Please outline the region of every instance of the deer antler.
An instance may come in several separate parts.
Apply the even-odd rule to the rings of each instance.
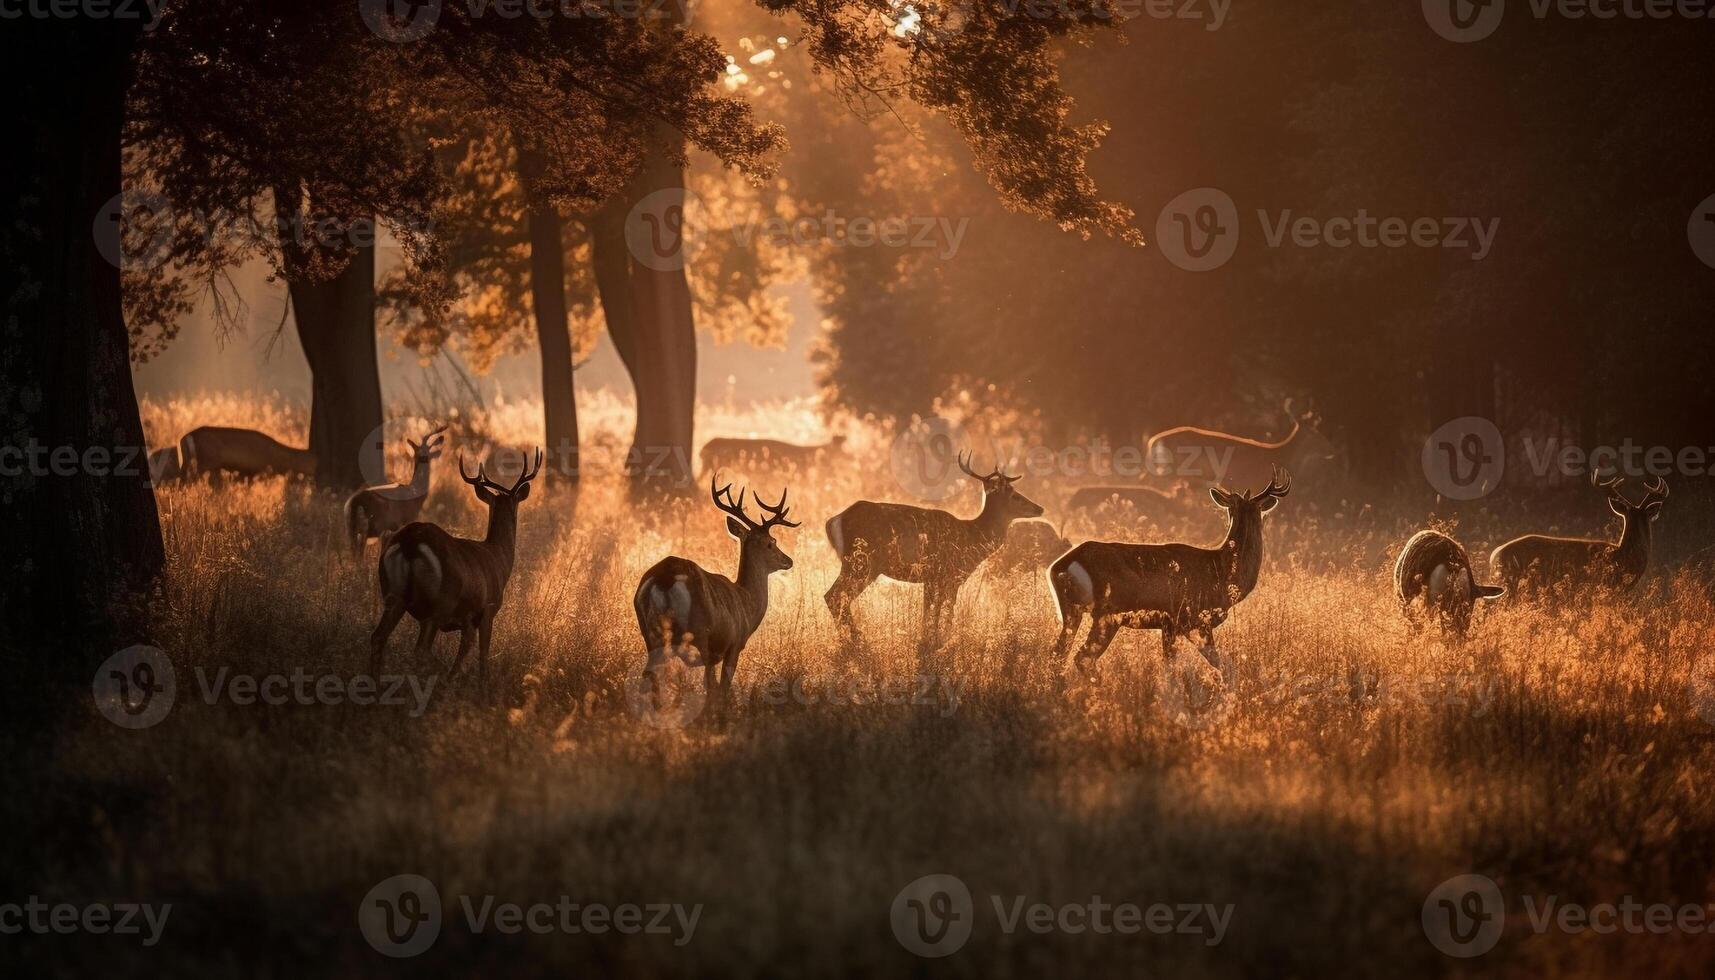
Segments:
[[[732,496],[730,483],[717,490],[713,477],[711,477],[710,490],[713,501],[717,508],[738,521],[749,530],[757,530],[759,525],[747,516],[743,508],[743,500],[748,488],[741,489],[736,502]]]
[[[987,475],[980,475],[971,469],[970,463],[974,461],[974,452],[961,452],[958,456],[959,466],[964,473],[974,479],[985,484],[989,481],[998,477],[1010,483],[1021,478],[1017,476],[1006,476],[999,465]]]
[[[1271,477],[1269,485],[1254,496],[1259,497],[1285,497],[1289,491],[1291,483],[1290,474],[1276,466],[1271,468]]]
[[[528,466],[515,482],[511,489],[506,492],[510,494],[516,494],[521,487],[535,478],[539,472],[543,462],[544,456],[542,448],[536,448],[533,465]]]
[[[1646,485],[1644,498],[1638,504],[1639,509],[1653,503],[1660,503],[1668,497],[1668,488],[1664,479],[1658,476],[1653,484]]]
[[[771,505],[765,501],[759,495],[752,492],[752,497],[763,512],[766,518],[759,527],[764,530],[777,526],[792,527],[799,527],[801,522],[794,522],[786,519],[787,508],[787,489],[783,488],[782,495],[779,502]]]

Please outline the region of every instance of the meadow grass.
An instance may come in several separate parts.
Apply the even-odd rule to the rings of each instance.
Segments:
[[[155,639],[176,667],[178,699],[161,725],[129,732],[90,712],[60,740],[54,805],[78,815],[42,845],[60,870],[39,892],[175,903],[162,943],[39,941],[44,958],[115,975],[214,975],[266,960],[265,974],[632,975],[1276,975],[1494,973],[1525,976],[1705,975],[1714,958],[1708,934],[1535,933],[1522,901],[1702,904],[1715,900],[1715,805],[1708,787],[1715,703],[1703,678],[1715,621],[1706,586],[1687,573],[1658,573],[1635,595],[1576,604],[1485,608],[1464,645],[1409,633],[1391,596],[1391,554],[1419,518],[1290,497],[1267,522],[1263,580],[1219,632],[1222,674],[1185,644],[1168,664],[1153,633],[1123,632],[1086,682],[1050,656],[1059,621],[1042,575],[977,573],[964,587],[949,645],[918,651],[919,591],[882,581],[858,605],[865,646],[843,649],[821,598],[838,568],[820,524],[861,494],[901,500],[877,434],[867,462],[787,475],[801,529],[780,534],[797,567],[772,579],[769,615],[743,655],[732,718],[659,729],[631,698],[645,652],[629,602],[641,572],[669,552],[730,574],[737,554],[705,492],[633,510],[611,468],[624,444],[624,405],[595,397],[583,409],[591,473],[576,500],[550,486],[523,505],[517,567],[498,621],[486,687],[471,673],[436,688],[428,705],[239,705],[200,693],[215,673],[361,674],[377,610],[374,544],[355,562],[342,544],[338,501],[293,481],[166,486],[158,494],[170,564]],[[702,904],[694,937],[472,934],[463,924],[457,895],[516,901]],[[1004,932],[991,901],[1232,904],[1225,936]],[[358,904],[375,883],[399,873],[422,874],[438,886],[447,922],[431,950],[398,964],[372,951],[357,928]],[[1507,928],[1491,953],[1465,962],[1432,947],[1421,921],[1424,899],[1439,882],[1467,872],[1490,876],[1506,894]],[[958,875],[975,898],[975,932],[954,956],[924,961],[896,942],[888,911],[905,884],[931,872]],[[144,405],[152,445],[202,421],[249,424],[301,442],[303,417],[273,404],[210,399]],[[484,516],[447,457],[437,469],[425,518],[479,536]],[[702,419],[709,433],[817,429],[803,405]],[[457,646],[450,636],[417,662],[409,619],[393,636],[387,670],[436,679]],[[464,418],[465,440],[532,441],[528,411]],[[1212,544],[1224,525],[1200,495],[1170,536]],[[1476,555],[1511,532],[1500,521],[1457,529]],[[1071,488],[1020,485],[1051,508]],[[1689,513],[1669,513],[1662,532],[1694,525]],[[974,487],[945,506],[973,514]]]

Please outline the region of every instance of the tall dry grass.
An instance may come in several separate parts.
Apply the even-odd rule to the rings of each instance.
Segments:
[[[114,974],[214,975],[263,957],[278,974],[369,975],[392,968],[358,934],[357,903],[377,880],[410,871],[437,882],[449,924],[411,970],[452,975],[863,975],[930,972],[969,976],[1505,973],[1510,975],[1707,974],[1710,936],[1532,933],[1519,896],[1683,904],[1715,901],[1715,799],[1708,786],[1715,712],[1698,677],[1715,637],[1715,609],[1692,575],[1655,575],[1640,594],[1569,607],[1485,609],[1468,644],[1409,635],[1391,599],[1388,554],[1419,516],[1314,499],[1302,485],[1269,520],[1263,581],[1219,633],[1228,668],[1221,678],[1187,647],[1165,664],[1155,634],[1125,632],[1102,659],[1098,684],[1070,679],[1049,654],[1058,619],[1041,577],[979,574],[964,587],[951,646],[920,655],[916,589],[880,582],[859,603],[866,648],[842,650],[821,598],[838,569],[820,523],[862,493],[899,498],[874,433],[865,460],[789,476],[801,530],[781,535],[797,568],[772,579],[769,615],[742,657],[739,700],[730,724],[659,730],[634,712],[628,693],[645,653],[629,604],[640,572],[669,552],[730,573],[737,551],[703,496],[632,511],[611,475],[593,474],[576,502],[550,491],[523,505],[517,571],[498,619],[486,692],[470,678],[441,690],[421,718],[400,707],[209,705],[197,695],[195,671],[361,673],[375,616],[374,546],[359,565],[342,548],[337,501],[294,483],[168,486],[159,494],[170,564],[158,639],[178,670],[179,698],[165,723],[136,733],[91,716],[64,740],[61,792],[87,815],[65,827],[63,878],[38,889],[175,903],[162,944],[56,945],[54,958]],[[470,935],[454,906],[460,893],[506,900],[703,903],[694,941],[680,948],[660,937]],[[1050,902],[1233,903],[1231,931],[1213,948],[1198,937],[1003,933],[986,907],[989,894]],[[959,875],[978,899],[976,933],[959,954],[931,963],[906,953],[890,932],[888,908],[903,885],[932,871]],[[1509,898],[1507,931],[1494,951],[1469,963],[1446,958],[1426,941],[1419,914],[1432,887],[1466,871],[1492,876]],[[302,439],[302,414],[231,399],[144,405],[152,443],[215,418]],[[425,516],[461,534],[480,534],[483,516],[447,459],[437,470]],[[912,706],[778,691],[933,677],[933,703]],[[819,434],[808,405],[702,419],[704,432]],[[593,457],[623,451],[626,406],[603,395],[581,406]],[[463,438],[525,444],[537,434],[527,405],[465,418]],[[415,662],[409,622],[394,635],[388,669],[432,677],[451,660],[452,637]],[[1199,504],[1166,533],[1208,543],[1223,530],[1217,512]],[[1498,521],[1458,528],[1475,553],[1510,531]],[[1053,505],[1068,489],[1040,480],[1020,487]],[[1669,513],[1661,534],[1688,533],[1690,514]],[[974,489],[947,506],[974,512]]]

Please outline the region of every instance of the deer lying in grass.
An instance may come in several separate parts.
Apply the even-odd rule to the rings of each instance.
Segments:
[[[193,479],[204,472],[216,477],[229,473],[242,477],[254,477],[275,474],[314,477],[317,465],[316,457],[308,450],[287,446],[265,434],[249,429],[203,425],[186,434],[180,441],[180,464],[183,475]]]
[[[1055,648],[1057,660],[1064,658],[1086,615],[1092,616],[1089,633],[1077,656],[1077,666],[1088,673],[1121,627],[1161,630],[1163,655],[1171,660],[1175,638],[1196,631],[1204,638],[1204,657],[1215,664],[1214,630],[1256,586],[1263,559],[1262,519],[1290,490],[1290,479],[1278,472],[1263,490],[1248,494],[1210,488],[1210,497],[1230,515],[1230,529],[1222,545],[1210,550],[1185,544],[1143,544],[1087,542],[1069,551],[1050,567],[1049,577],[1059,605],[1063,627]]]
[[[493,623],[515,563],[518,506],[529,496],[531,482],[540,470],[543,454],[538,449],[533,462],[509,488],[488,479],[481,464],[477,476],[467,474],[461,457],[459,474],[488,508],[487,534],[481,541],[455,537],[433,523],[417,522],[406,525],[389,539],[379,558],[379,582],[385,608],[371,638],[370,674],[380,676],[386,642],[402,617],[408,612],[420,625],[414,654],[420,659],[428,653],[438,632],[460,632],[460,646],[448,676],[455,676],[471,648],[474,637],[480,636],[479,672],[485,680]]]
[[[842,451],[845,440],[844,435],[835,435],[827,443],[812,445],[800,445],[772,439],[712,438],[702,448],[699,455],[702,476],[711,476],[719,469],[748,462],[771,466],[799,465],[806,466],[823,461]]]
[[[1426,613],[1445,631],[1461,637],[1467,632],[1477,600],[1498,598],[1506,593],[1505,587],[1483,586],[1476,583],[1467,553],[1457,541],[1436,530],[1421,530],[1410,538],[1398,557],[1394,576],[1396,593],[1404,616],[1414,632],[1420,627],[1419,611]]]
[[[944,511],[900,504],[858,501],[826,522],[827,537],[841,560],[841,571],[824,598],[846,640],[857,638],[851,607],[856,598],[879,576],[924,585],[924,643],[932,647],[938,644],[944,619],[953,611],[961,585],[980,564],[1000,548],[1014,519],[1039,517],[1044,509],[1012,487],[1020,477],[1005,475],[998,467],[985,477],[971,470],[969,456],[959,455],[960,470],[983,486],[983,509],[974,519],[960,519]]]
[[[688,666],[703,665],[705,690],[711,699],[716,695],[715,668],[720,665],[719,691],[723,713],[730,703],[730,686],[743,649],[768,612],[768,580],[771,573],[790,569],[794,564],[772,537],[773,527],[798,527],[800,523],[787,520],[786,491],[773,506],[752,494],[765,519],[757,523],[744,512],[744,489],[734,501],[730,484],[717,490],[711,480],[710,493],[717,508],[727,515],[727,530],[740,544],[737,574],[733,580],[706,570],[688,559],[672,556],[661,560],[644,573],[634,594],[634,608],[649,658],[643,674],[656,710],[661,708],[659,668],[675,657]]]
[[[1644,497],[1634,505],[1620,490],[1621,478],[1603,481],[1592,471],[1591,486],[1608,492],[1609,509],[1623,520],[1618,542],[1530,534],[1513,539],[1494,549],[1489,565],[1515,595],[1527,588],[1540,589],[1564,582],[1575,589],[1629,590],[1644,575],[1648,564],[1652,523],[1659,518],[1663,503],[1668,494],[1667,484],[1658,477],[1654,486],[1646,485]]]
[[[354,555],[361,556],[369,539],[381,539],[416,520],[428,497],[431,461],[441,455],[446,424],[429,433],[420,444],[407,438],[406,443],[413,451],[413,472],[409,484],[394,483],[369,487],[357,491],[345,502],[344,513],[347,534],[352,543]]]
[[[1186,512],[1184,501],[1190,495],[1182,493],[1184,484],[1175,483],[1171,491],[1136,485],[1104,485],[1082,487],[1073,492],[1067,503],[1067,510],[1084,516],[1094,522],[1098,516],[1114,519],[1122,517],[1145,520],[1158,526]]]

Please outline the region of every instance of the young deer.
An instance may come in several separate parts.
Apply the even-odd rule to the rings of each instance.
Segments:
[[[975,568],[999,549],[1013,520],[1042,516],[1043,508],[1012,487],[1020,477],[1005,475],[998,467],[985,477],[972,471],[968,456],[959,455],[960,470],[983,486],[983,509],[974,519],[960,519],[944,511],[900,504],[858,501],[826,522],[827,537],[841,560],[841,571],[824,598],[845,637],[856,638],[856,626],[850,608],[859,595],[879,576],[924,585],[924,642],[931,647],[938,645],[943,621],[955,607],[959,589]]]
[[[717,437],[709,440],[702,448],[699,455],[702,475],[712,476],[719,469],[748,463],[766,467],[778,467],[790,465],[807,466],[838,456],[843,450],[845,439],[844,435],[835,435],[826,443],[811,445],[799,445],[778,440]]]
[[[1211,498],[1230,515],[1230,530],[1219,548],[1206,549],[1178,543],[1151,545],[1089,541],[1069,551],[1050,567],[1049,576],[1062,616],[1063,628],[1055,648],[1057,660],[1064,658],[1086,615],[1093,616],[1090,630],[1076,660],[1081,670],[1090,671],[1120,627],[1161,630],[1163,655],[1171,660],[1175,637],[1197,631],[1204,637],[1204,657],[1214,664],[1214,629],[1224,621],[1232,607],[1246,597],[1256,586],[1263,559],[1262,519],[1289,491],[1291,480],[1278,470],[1265,489],[1254,493],[1233,493],[1217,487],[1209,489]]]
[[[180,464],[183,475],[192,479],[205,472],[217,477],[228,472],[244,478],[271,474],[298,475],[313,478],[317,467],[316,457],[309,451],[285,445],[263,433],[248,429],[216,426],[201,426],[186,434],[180,441]]]
[[[717,490],[711,479],[710,492],[716,507],[727,515],[727,530],[740,544],[740,555],[735,579],[707,571],[690,560],[674,556],[664,558],[644,573],[634,594],[634,608],[648,655],[644,676],[657,710],[661,707],[658,670],[672,656],[691,666],[703,665],[705,690],[711,698],[716,694],[715,667],[720,665],[719,691],[723,712],[730,700],[730,685],[743,649],[767,613],[769,575],[792,568],[793,560],[781,550],[771,534],[773,527],[799,527],[799,522],[789,521],[786,491],[777,504],[769,505],[759,495],[751,494],[765,517],[759,524],[744,512],[744,489],[734,501],[730,484]]]
[[[1477,599],[1495,599],[1505,594],[1506,588],[1480,585],[1475,581],[1468,555],[1462,546],[1448,535],[1432,530],[1421,530],[1410,538],[1397,559],[1395,570],[1395,590],[1404,616],[1415,633],[1419,625],[1419,599],[1424,611],[1445,631],[1461,637],[1467,632]]]
[[[371,638],[370,674],[379,675],[388,638],[406,612],[420,624],[415,653],[419,659],[428,653],[438,632],[460,632],[459,651],[447,676],[455,675],[470,650],[474,636],[480,635],[479,673],[485,678],[494,620],[514,565],[518,510],[542,464],[542,452],[537,450],[533,462],[509,489],[488,479],[481,464],[475,478],[468,474],[460,458],[460,475],[488,508],[487,534],[481,541],[455,537],[433,523],[417,522],[406,525],[389,539],[379,559],[379,581],[385,608]]]
[[[1646,485],[1644,497],[1635,505],[1621,492],[1619,476],[1603,482],[1592,470],[1591,486],[1608,492],[1608,506],[1623,522],[1619,542],[1528,534],[1502,544],[1490,554],[1490,567],[1516,595],[1522,587],[1544,588],[1563,581],[1575,588],[1592,587],[1607,590],[1628,590],[1640,580],[1647,568],[1650,549],[1650,525],[1658,518],[1669,489],[1659,476],[1653,486]]]
[[[413,453],[413,472],[409,484],[394,483],[369,487],[356,491],[346,502],[344,511],[347,533],[352,543],[354,554],[360,557],[369,539],[381,539],[416,520],[427,500],[431,462],[441,455],[446,424],[430,432],[420,444],[406,439]]]

